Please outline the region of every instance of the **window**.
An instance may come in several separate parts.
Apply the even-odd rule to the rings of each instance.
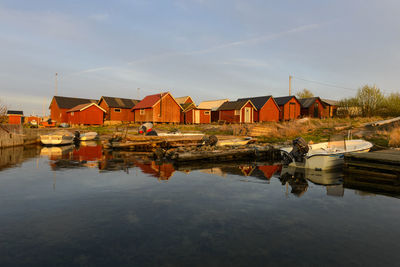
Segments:
[[[235,114],[234,112],[235,115],[240,115],[240,110],[235,110]]]
[[[140,109],[140,115],[144,115],[145,114],[145,110],[144,109]]]
[[[117,112],[121,112],[121,109],[117,108],[119,109],[115,108],[114,111]]]
[[[74,112],[71,112],[71,116],[74,116]]]
[[[210,115],[210,111],[204,111],[204,115]]]

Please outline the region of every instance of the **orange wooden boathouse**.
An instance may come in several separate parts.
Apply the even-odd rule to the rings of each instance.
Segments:
[[[147,96],[134,107],[133,106],[132,112],[134,112],[135,122],[146,122],[161,123],[165,122],[170,123],[179,123],[180,121],[182,108],[181,107],[174,98],[169,92],[166,92]]]

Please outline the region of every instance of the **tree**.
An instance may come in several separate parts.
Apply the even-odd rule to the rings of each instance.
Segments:
[[[0,102],[0,123],[6,123],[8,121],[7,114],[7,109],[6,105],[1,102],[1,99]]]
[[[372,86],[366,85],[359,89],[358,90],[356,97],[359,106],[361,110],[363,116],[372,117],[370,116],[376,115],[377,111],[383,106],[384,102],[384,96],[380,89],[375,86]]]
[[[314,97],[314,94],[309,90],[305,88],[303,90],[296,93],[296,96],[299,98],[307,98]]]

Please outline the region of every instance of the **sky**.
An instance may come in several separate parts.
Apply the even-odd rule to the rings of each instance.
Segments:
[[[76,0],[63,1],[53,0],[0,0],[0,101],[10,109],[24,110],[25,115],[49,113],[48,108],[51,99],[55,92],[55,73],[57,73],[57,95],[99,99],[102,95],[140,99],[146,95],[169,91],[176,97],[191,95],[197,104],[202,101],[225,98],[232,100],[242,97],[267,95],[280,96],[288,95],[289,75],[293,76],[292,93],[306,88],[322,98],[337,99],[353,96],[358,88],[366,84],[375,84],[387,94],[400,91],[397,84],[400,72],[400,1],[396,0],[224,0],[98,0],[94,1]]]

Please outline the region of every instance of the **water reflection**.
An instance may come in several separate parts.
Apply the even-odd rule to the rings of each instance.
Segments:
[[[178,172],[189,174],[195,170],[207,174],[232,179],[239,177],[240,181],[269,184],[272,179],[277,179],[286,189],[286,194],[292,194],[300,198],[308,191],[310,184],[324,187],[328,196],[344,197],[344,188],[351,188],[361,195],[370,194],[368,195],[381,194],[396,197],[400,197],[400,185],[394,182],[380,179],[373,179],[369,180],[364,177],[351,176],[343,175],[341,169],[330,171],[318,171],[298,168],[286,167],[282,168],[282,164],[270,162],[198,162],[176,165],[170,162],[159,162],[151,160],[144,154],[131,152],[103,150],[101,144],[94,142],[83,142],[78,146],[73,145],[57,147],[15,147],[0,150],[0,171],[12,167],[17,167],[27,159],[39,156],[48,158],[48,163],[53,171],[58,171],[77,168],[89,168],[96,169],[101,173],[105,172],[122,171],[128,174],[134,169],[158,180],[166,182],[173,178],[174,174]]]

